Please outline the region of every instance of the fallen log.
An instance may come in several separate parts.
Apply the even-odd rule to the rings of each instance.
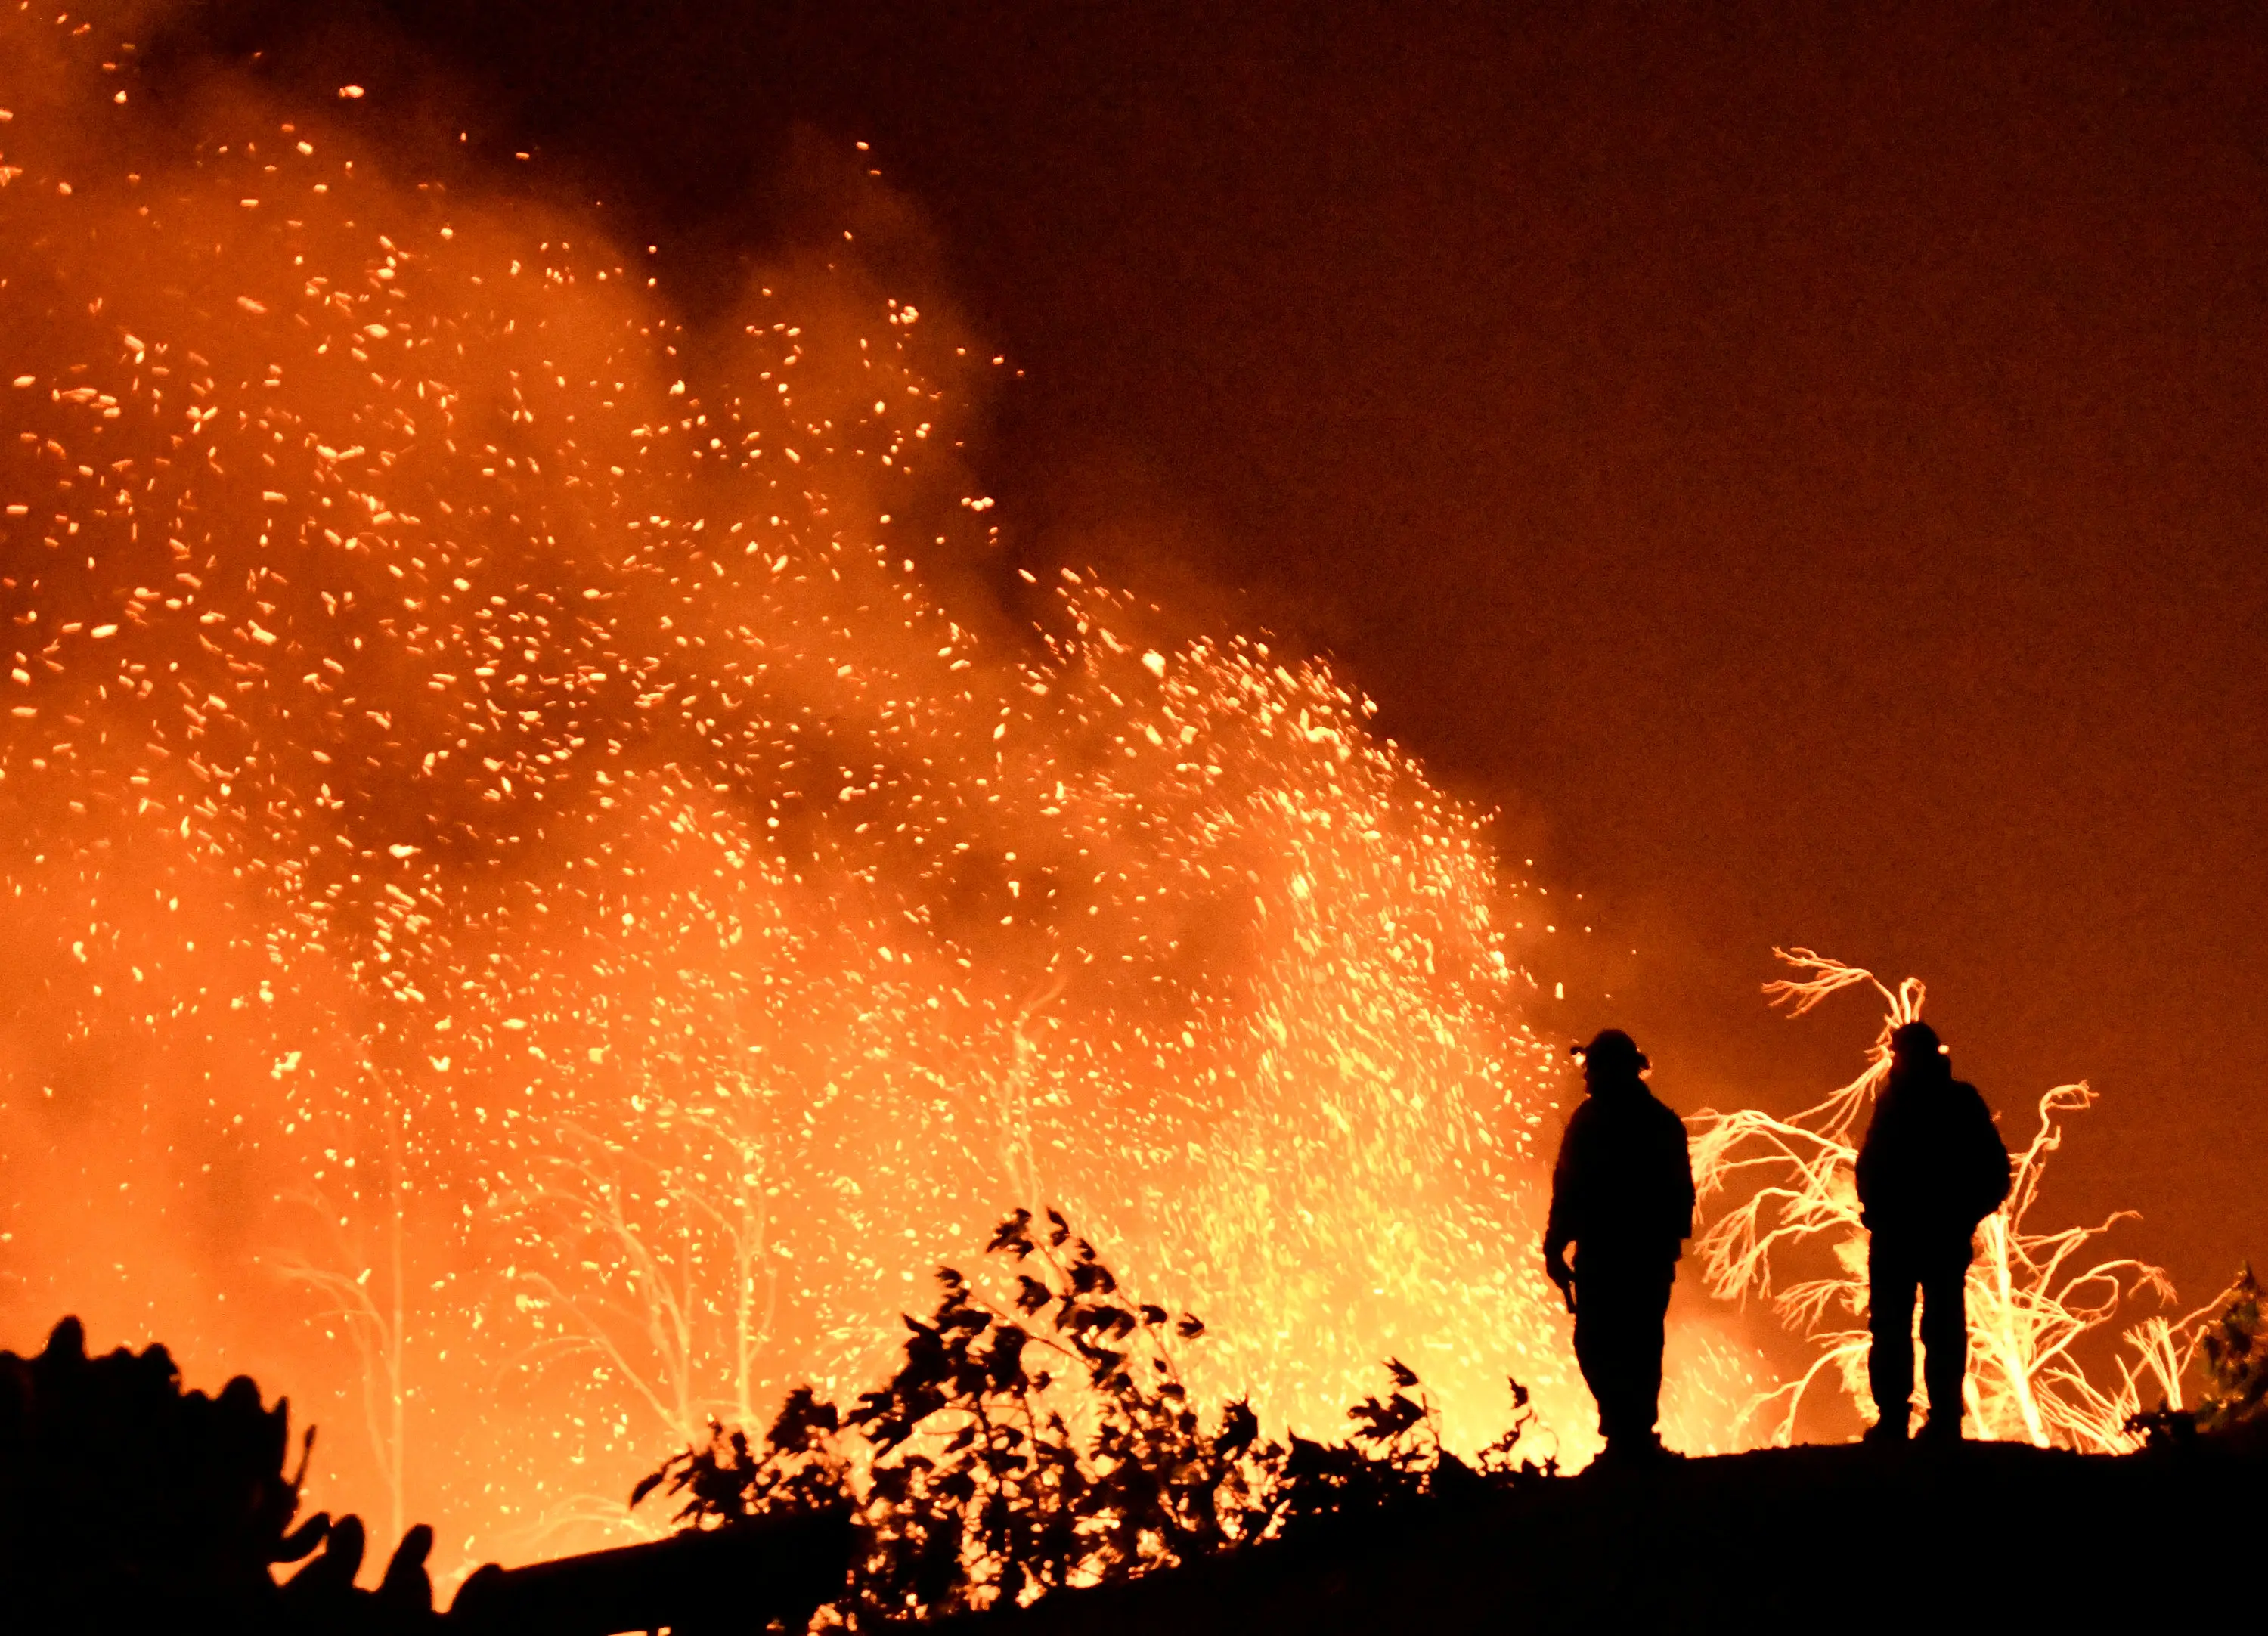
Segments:
[[[817,1606],[842,1592],[853,1538],[847,1511],[681,1532],[663,1540],[563,1558],[509,1570],[490,1563],[468,1577],[453,1602],[445,1625],[467,1636],[606,1636],[667,1628],[676,1636],[761,1630],[774,1619],[799,1631]]]

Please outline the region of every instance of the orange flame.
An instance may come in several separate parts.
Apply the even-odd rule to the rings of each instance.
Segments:
[[[751,1420],[793,1380],[838,1389],[871,1372],[926,1273],[1013,1203],[1065,1205],[1141,1282],[1214,1322],[1211,1386],[1312,1428],[1330,1428],[1388,1351],[1419,1367],[1468,1447],[1499,1429],[1504,1374],[1519,1374],[1580,1458],[1589,1419],[1535,1253],[1545,1060],[1521,1015],[1534,937],[1469,812],[1440,796],[1329,673],[1249,640],[1166,642],[1145,604],[1074,580],[1057,588],[1038,643],[956,620],[916,572],[984,548],[951,459],[969,372],[950,328],[817,258],[766,274],[725,326],[682,328],[580,224],[394,182],[324,122],[255,106],[209,108],[196,141],[109,93],[138,77],[116,32],[0,11],[0,325],[11,350],[0,438],[0,604],[15,640],[0,734],[1,874],[12,921],[0,963],[4,1323],[23,1338],[69,1308],[120,1339],[162,1335],[195,1370],[249,1369],[331,1427],[325,1503],[442,1524],[441,1564],[532,1554],[625,1528],[629,1483],[715,1416]],[[1708,1382],[1673,1400],[1673,1433],[1708,1447],[1726,1417]]]

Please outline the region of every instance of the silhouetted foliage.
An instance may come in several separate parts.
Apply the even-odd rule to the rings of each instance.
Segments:
[[[2252,1268],[2248,1262],[2228,1294],[2226,1304],[2201,1336],[2200,1352],[2208,1378],[2197,1419],[2200,1431],[2220,1430],[2268,1417],[2268,1335],[2263,1335],[2262,1293]]]
[[[1000,1225],[987,1249],[1015,1267],[1014,1294],[995,1306],[953,1267],[939,1270],[939,1301],[928,1319],[904,1318],[909,1335],[896,1375],[843,1412],[803,1387],[791,1393],[765,1437],[715,1426],[707,1445],[681,1452],[637,1485],[634,1506],[659,1489],[681,1500],[676,1519],[695,1528],[847,1507],[863,1541],[832,1618],[852,1627],[1025,1603],[1068,1586],[1107,1583],[1297,1529],[1310,1522],[1550,1472],[1514,1454],[1534,1415],[1514,1382],[1515,1423],[1474,1470],[1442,1448],[1436,1413],[1411,1369],[1390,1361],[1391,1391],[1348,1411],[1356,1426],[1347,1443],[1266,1441],[1246,1400],[1204,1414],[1190,1401],[1173,1348],[1204,1335],[1198,1318],[1132,1299],[1092,1247],[1053,1209],[1042,1226],[1020,1209]]]
[[[2226,1433],[2244,1426],[2255,1432],[2268,1426],[2268,1335],[2263,1335],[2262,1294],[2252,1266],[2247,1262],[2235,1282],[2213,1304],[2183,1320],[2171,1332],[2185,1337],[2172,1352],[2177,1372],[2199,1364],[2205,1376],[2194,1409],[2176,1409],[2162,1399],[2156,1409],[2136,1413],[2125,1422],[2128,1432],[2142,1434],[2148,1448],[2160,1452],[2193,1448],[2200,1433]]]
[[[360,1521],[318,1514],[292,1528],[313,1431],[302,1440],[298,1470],[287,1477],[288,1404],[264,1408],[255,1382],[239,1375],[215,1397],[181,1389],[177,1367],[163,1345],[89,1358],[78,1320],[66,1317],[34,1358],[0,1352],[0,1602],[14,1628],[100,1631],[135,1625],[259,1629],[407,1631],[431,1623],[431,1588],[422,1566],[431,1531],[411,1529],[376,1594],[352,1588],[364,1546]],[[311,1557],[306,1566],[279,1591],[272,1567]]]

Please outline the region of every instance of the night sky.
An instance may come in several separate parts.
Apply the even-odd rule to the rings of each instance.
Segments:
[[[2268,13],[2251,6],[1431,6],[542,4],[400,0],[315,36],[293,12],[212,7],[192,14],[207,42],[316,85],[335,71],[468,139],[506,184],[596,200],[625,242],[651,241],[689,303],[859,203],[865,162],[920,227],[893,240],[907,298],[946,302],[1011,365],[975,464],[1000,505],[1003,598],[1015,567],[1096,563],[1209,623],[1265,629],[1335,660],[1450,790],[1500,812],[1501,846],[1558,897],[1569,999],[1543,1020],[1570,1035],[1619,1021],[1648,1046],[1673,1105],[1745,1101],[1787,1109],[1852,1066],[1874,1021],[1858,1001],[1791,1027],[1760,1003],[1773,944],[1799,943],[1933,985],[1930,1013],[2017,1138],[2040,1091],[2085,1076],[2104,1094],[2054,1164],[2046,1217],[2144,1211],[2130,1239],[2200,1301],[2268,1240],[2268,1121],[2258,1081],[2268,587]]]

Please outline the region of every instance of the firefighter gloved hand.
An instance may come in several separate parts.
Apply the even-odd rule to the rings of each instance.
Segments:
[[[1573,1287],[1573,1276],[1561,1251],[1555,1249],[1547,1253],[1545,1258],[1547,1272],[1562,1294],[1567,1311],[1572,1314],[1576,1311],[1576,1299]]]

